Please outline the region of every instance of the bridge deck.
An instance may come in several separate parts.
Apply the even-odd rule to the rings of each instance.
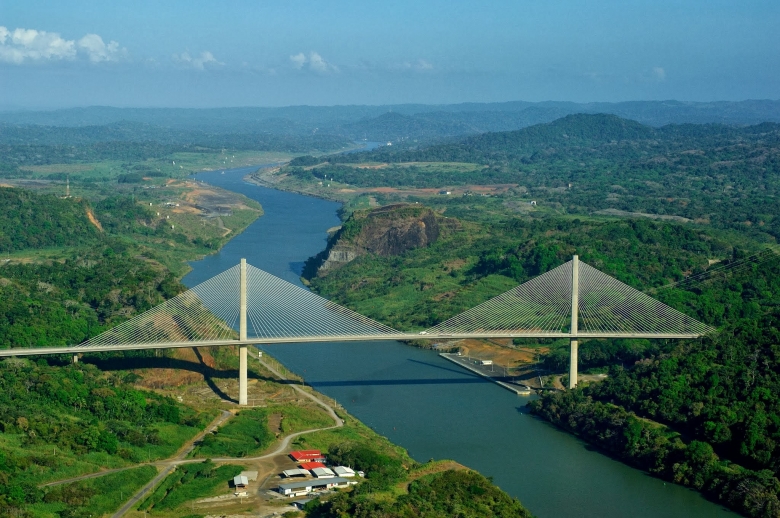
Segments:
[[[224,340],[189,342],[171,342],[140,344],[119,344],[92,346],[68,346],[1,349],[0,357],[85,353],[97,352],[139,350],[240,345],[358,341],[403,341],[423,339],[428,340],[476,339],[499,338],[567,338],[572,339],[595,338],[633,338],[656,339],[680,339],[699,338],[701,334],[610,333],[593,333],[581,332],[575,335],[564,333],[529,332],[501,333],[486,333],[442,334],[407,333],[375,335],[311,336],[272,338],[255,337],[244,340]]]

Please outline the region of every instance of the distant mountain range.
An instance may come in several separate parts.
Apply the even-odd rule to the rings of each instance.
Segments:
[[[669,124],[693,123],[697,124],[716,123],[732,125],[750,125],[765,122],[780,122],[780,100],[749,100],[736,102],[639,101],[616,103],[524,102],[520,101],[501,103],[469,103],[449,105],[423,105],[415,104],[372,106],[297,106],[277,108],[219,108],[209,109],[92,107],[44,111],[0,111],[0,124],[23,125],[67,127],[113,126],[105,131],[89,130],[90,138],[120,139],[155,139],[158,134],[177,140],[190,131],[212,134],[244,134],[307,135],[326,134],[358,140],[405,142],[425,141],[490,132],[510,131],[552,121],[576,113],[605,113],[657,127]]]

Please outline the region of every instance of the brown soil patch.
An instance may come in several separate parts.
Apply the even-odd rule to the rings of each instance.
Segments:
[[[90,222],[97,228],[102,232],[103,232],[103,228],[101,224],[97,218],[95,216],[93,212],[90,208],[86,208],[86,214]]]
[[[281,432],[282,414],[278,413],[273,413],[268,418],[268,427],[271,432],[278,436]]]
[[[139,369],[135,371],[143,378],[137,384],[149,388],[159,389],[175,387],[201,382],[205,379],[204,371],[215,368],[216,362],[207,348],[199,348],[197,352],[192,348],[180,348],[174,350],[172,358],[193,364],[191,369],[167,368]]]
[[[475,358],[487,360],[492,360],[495,364],[508,369],[515,369],[524,365],[533,363],[539,350],[530,348],[510,347],[511,339],[496,339],[489,342],[473,339],[467,339],[460,342],[460,349],[463,354]]]

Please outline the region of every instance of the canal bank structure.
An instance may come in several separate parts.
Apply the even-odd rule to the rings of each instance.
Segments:
[[[476,374],[492,381],[502,387],[518,395],[525,396],[530,396],[532,393],[532,389],[525,385],[515,383],[511,381],[511,377],[506,375],[503,367],[494,365],[492,361],[488,360],[473,360],[458,353],[439,353],[439,356],[452,362]]]
[[[433,459],[452,459],[487,476],[539,517],[597,516],[601,518],[716,518],[737,516],[688,489],[664,482],[593,450],[577,438],[529,415],[524,402],[535,394],[521,398],[496,382],[432,351],[420,349],[397,342],[336,342],[258,346],[292,371],[303,376],[312,388],[338,401],[349,413],[405,450],[420,463]],[[304,261],[325,249],[328,229],[339,225],[339,203],[266,188],[244,182],[243,177],[255,171],[256,167],[197,174],[197,179],[242,194],[261,203],[265,213],[217,253],[189,264],[194,268],[182,281],[189,288],[235,266],[244,256],[249,263],[298,286]],[[514,459],[512,469],[507,469],[506,458]],[[323,484],[334,479],[313,479]]]

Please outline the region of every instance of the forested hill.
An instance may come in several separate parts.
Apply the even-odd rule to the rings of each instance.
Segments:
[[[94,242],[99,233],[97,226],[89,221],[88,214],[89,208],[86,202],[60,198],[50,195],[37,195],[21,189],[7,188],[0,188],[0,252],[10,252],[33,248],[39,248],[84,245]]]
[[[39,194],[16,188],[0,188],[0,267],[0,348],[75,344],[95,335],[107,326],[118,323],[179,293],[182,288],[173,275],[156,260],[153,251],[138,244],[136,232],[156,233],[161,238],[176,239],[166,225],[152,225],[148,209],[125,198],[107,198],[91,206],[87,201]],[[35,254],[57,254],[57,261]]]
[[[349,140],[343,137],[324,134],[306,135],[294,135],[280,134],[269,131],[249,130],[229,132],[198,130],[181,130],[141,123],[123,121],[105,125],[77,127],[66,127],[31,125],[18,125],[0,124],[0,144],[12,146],[85,146],[103,143],[127,142],[132,143],[154,143],[178,147],[185,146],[193,147],[267,150],[297,152],[337,150],[349,144]]]
[[[223,133],[261,132],[292,135],[335,134],[358,139],[366,138],[379,140],[454,136],[488,132],[515,130],[536,124],[549,122],[569,114],[584,113],[609,113],[653,126],[688,123],[700,124],[715,123],[745,125],[769,121],[780,122],[780,101],[766,100],[750,100],[738,102],[637,101],[616,103],[531,102],[517,101],[494,103],[469,103],[442,105],[405,104],[400,105],[296,106],[273,108],[252,107],[201,109],[87,107],[48,111],[30,111],[0,112],[0,121],[12,124],[26,124],[49,126],[101,126],[126,121],[180,130],[192,130]]]
[[[396,149],[385,147],[373,152],[334,156],[330,161],[344,163],[369,160],[381,162],[473,162],[483,164],[493,164],[518,161],[525,162],[539,158],[535,153],[542,153],[546,159],[557,153],[570,152],[578,148],[584,153],[632,156],[644,153],[656,153],[678,149],[686,149],[737,140],[745,140],[753,142],[761,138],[775,144],[780,142],[780,124],[764,123],[755,126],[739,127],[714,124],[705,125],[683,124],[655,128],[610,114],[573,114],[549,123],[541,124],[515,131],[488,133],[462,139],[456,142],[431,146],[416,150]]]
[[[282,173],[305,185],[315,185],[324,180],[361,188],[428,188],[449,190],[459,186],[465,191],[473,186],[496,185],[513,186],[501,196],[509,203],[520,205],[536,201],[540,207],[562,214],[644,215],[688,221],[751,233],[764,240],[780,240],[780,124],[768,123],[745,127],[717,125],[675,125],[654,128],[611,115],[579,114],[513,132],[490,133],[414,150],[386,146],[372,152],[333,155],[324,160],[305,156],[294,159]]]

